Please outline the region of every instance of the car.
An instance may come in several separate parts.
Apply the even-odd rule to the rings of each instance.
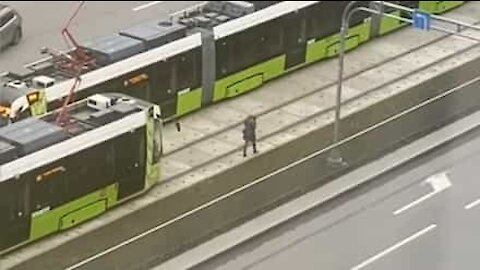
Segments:
[[[11,45],[16,45],[21,41],[22,37],[22,19],[19,13],[9,6],[0,4],[0,51]]]

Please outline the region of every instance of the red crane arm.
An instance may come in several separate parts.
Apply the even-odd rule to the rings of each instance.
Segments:
[[[68,96],[64,100],[63,104],[60,111],[57,116],[56,121],[57,124],[64,124],[66,119],[68,117],[67,110],[67,106],[73,98],[75,91],[79,87],[81,80],[80,76],[83,69],[87,66],[94,65],[94,61],[79,45],[73,36],[68,29],[71,23],[85,3],[85,1],[81,1],[74,13],[70,18],[65,26],[62,30],[62,34],[68,46],[73,45],[74,49],[71,61],[71,68],[75,75],[75,80],[70,90]]]

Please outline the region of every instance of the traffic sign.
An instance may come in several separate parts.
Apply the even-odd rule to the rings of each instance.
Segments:
[[[431,20],[430,14],[416,9],[413,12],[412,16],[413,22],[413,27],[419,29],[426,31],[430,30]]]

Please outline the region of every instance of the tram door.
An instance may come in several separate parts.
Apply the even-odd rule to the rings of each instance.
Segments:
[[[145,164],[145,144],[146,130],[143,128],[139,128],[133,132],[125,134],[116,138],[114,143],[115,153],[115,177],[119,184],[119,191],[118,198],[122,199],[140,191],[145,187],[145,169],[144,171]]]
[[[0,183],[0,250],[4,250],[28,239],[29,235],[30,221],[30,216],[26,207],[28,203],[28,193],[25,185],[20,183],[19,179],[12,179]]]
[[[304,16],[304,11],[300,10],[300,11],[292,13],[285,17],[285,21],[283,25],[283,29],[284,43],[286,54],[286,58],[285,69],[289,69],[301,64],[305,62],[306,52],[306,38],[305,34],[306,28]]]
[[[159,62],[155,64],[150,73],[152,74],[151,83],[152,87],[151,91],[151,95],[149,101],[154,104],[157,104],[161,106],[162,114],[163,119],[171,117],[175,115],[176,113],[177,96],[176,85],[177,70],[174,61],[171,59],[167,59],[169,60]]]

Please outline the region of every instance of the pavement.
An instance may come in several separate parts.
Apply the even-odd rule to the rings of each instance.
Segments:
[[[480,183],[478,179],[480,156],[480,129],[473,132],[412,161],[383,175],[367,186],[311,210],[193,268],[197,270],[210,269],[330,269],[334,270],[385,269],[393,270],[410,269],[440,270],[455,269],[477,269],[480,262],[478,254],[480,236],[477,232],[480,225]],[[157,269],[171,269],[169,264]],[[182,261],[176,261],[180,267]]]
[[[62,50],[68,49],[60,32],[78,6],[81,1],[0,1],[0,3],[10,5],[18,11],[23,19],[23,40],[16,46],[10,47],[0,54],[0,73],[7,71],[44,58],[39,52],[40,48],[44,46]],[[141,22],[166,18],[168,14],[184,9],[201,1],[87,1],[73,21],[69,29],[79,43],[112,34]]]

